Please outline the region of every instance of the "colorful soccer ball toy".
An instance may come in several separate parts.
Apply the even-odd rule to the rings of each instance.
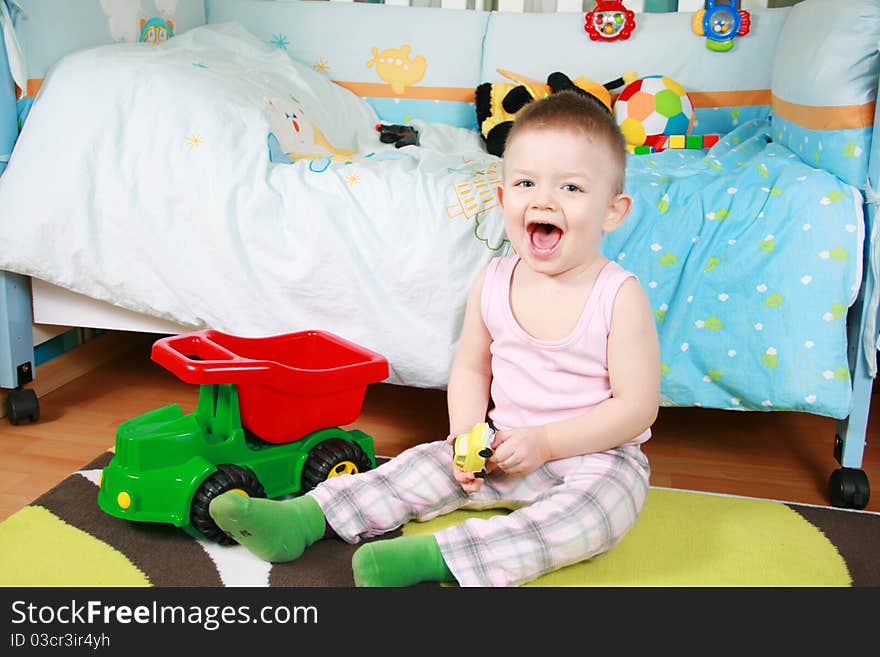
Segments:
[[[670,135],[688,135],[693,125],[694,111],[692,103],[684,89],[680,84],[668,77],[660,75],[654,75],[637,79],[626,86],[615,101],[613,108],[615,118],[629,146],[649,145],[658,146]]]

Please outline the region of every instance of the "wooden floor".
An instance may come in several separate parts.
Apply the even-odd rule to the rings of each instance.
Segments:
[[[828,505],[828,477],[838,466],[832,455],[835,420],[798,413],[742,413],[692,408],[663,408],[645,449],[651,464],[653,485]],[[15,427],[0,419],[0,520],[6,518],[113,445],[116,427],[120,422],[157,407],[177,401],[187,413],[195,407],[198,387],[183,383],[148,358],[152,338],[144,336],[131,351],[44,396],[40,401],[41,418],[35,423],[24,421]],[[361,416],[353,425],[374,436],[377,454],[393,456],[416,442],[443,438],[448,430],[444,391],[403,388],[382,384],[369,387]],[[875,490],[866,509],[880,512],[880,395],[875,394],[863,466]]]

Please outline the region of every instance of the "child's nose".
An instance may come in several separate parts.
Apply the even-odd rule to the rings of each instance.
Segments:
[[[536,194],[531,204],[534,210],[556,210],[557,205],[551,194],[545,192]]]

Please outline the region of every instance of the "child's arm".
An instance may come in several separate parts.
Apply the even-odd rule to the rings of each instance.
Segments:
[[[526,428],[496,434],[495,463],[509,474],[528,474],[548,461],[576,455],[599,452],[614,448],[636,437],[652,425],[658,413],[660,389],[660,366],[658,337],[647,296],[636,279],[627,279],[621,287],[614,302],[612,320],[608,340],[608,366],[612,396],[580,416],[538,427]]]
[[[470,431],[474,424],[485,420],[490,396],[491,370],[491,360],[489,348],[491,339],[482,318],[481,307],[481,296],[485,272],[485,267],[477,277],[468,296],[459,345],[451,370],[447,391],[447,399],[449,418],[449,433],[453,436]]]

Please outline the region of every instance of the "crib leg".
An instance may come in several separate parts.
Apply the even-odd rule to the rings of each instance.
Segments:
[[[873,380],[862,371],[861,376],[853,377],[853,406],[849,416],[838,421],[835,438],[834,455],[842,467],[831,474],[829,486],[831,504],[837,507],[862,509],[867,505],[870,495],[870,488],[867,476],[861,468],[866,440],[866,431],[870,406]]]
[[[34,379],[33,324],[29,281],[27,277],[13,273],[0,271],[0,388],[10,388],[6,408],[10,421],[16,425],[20,419],[28,418],[35,422],[39,416],[39,406],[35,391],[22,387]]]
[[[866,264],[860,293],[849,314],[848,321],[848,353],[852,387],[852,407],[849,415],[837,423],[833,456],[843,466],[832,473],[829,486],[831,504],[838,507],[862,509],[867,505],[870,495],[869,481],[862,465],[873,386],[873,379],[869,374],[864,341],[866,300],[871,298],[873,282],[869,273],[870,267]],[[870,357],[875,358],[876,354],[872,353]]]

